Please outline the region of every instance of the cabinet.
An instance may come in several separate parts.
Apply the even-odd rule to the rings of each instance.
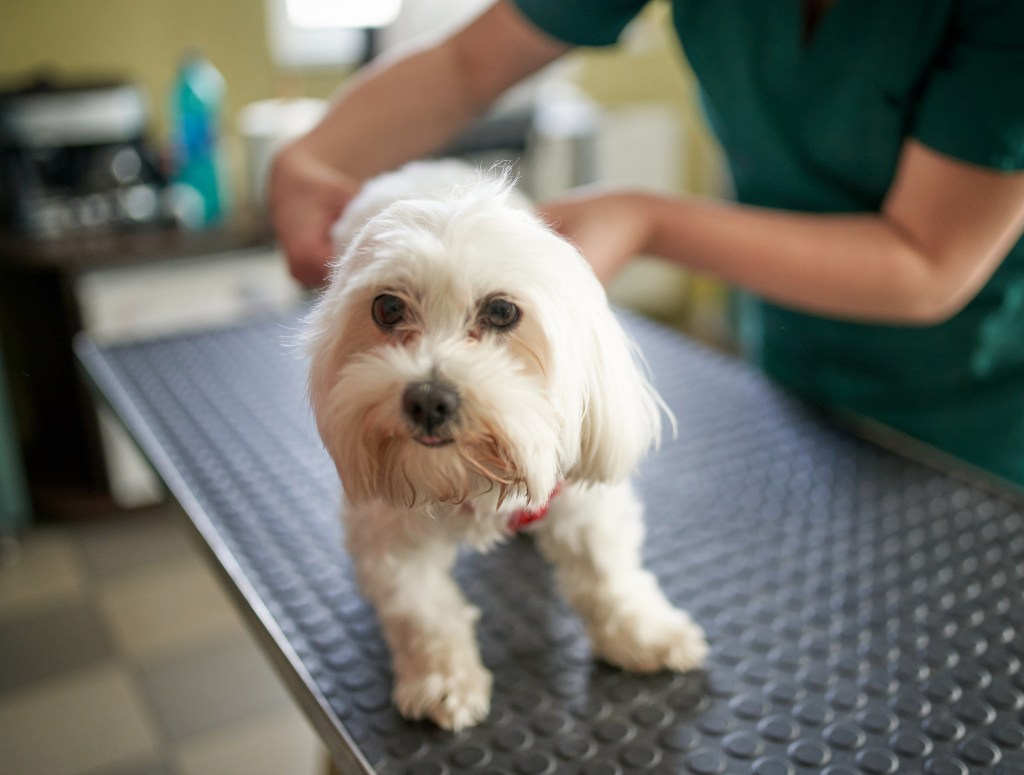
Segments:
[[[169,228],[126,233],[44,240],[0,233],[0,350],[5,358],[4,390],[8,398],[6,421],[18,460],[12,464],[25,473],[34,513],[46,517],[69,518],[112,507],[111,471],[96,408],[75,359],[72,340],[82,329],[101,327],[110,335],[129,337],[203,322],[208,317],[214,295],[209,279],[210,273],[239,278],[234,287],[246,288],[259,269],[279,261],[267,223],[243,217],[220,229],[191,233]],[[135,318],[115,308],[118,303],[135,306]],[[286,283],[288,276],[281,263],[276,276]],[[295,295],[294,287],[286,287],[282,295]],[[222,297],[233,290],[222,282]]]

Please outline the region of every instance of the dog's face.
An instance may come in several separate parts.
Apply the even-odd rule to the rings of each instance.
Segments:
[[[335,267],[330,286],[309,320],[311,348],[310,394],[320,434],[337,467],[348,498],[357,504],[378,498],[397,508],[436,503],[454,504],[494,492],[499,502],[542,504],[560,480],[611,481],[626,477],[660,431],[658,400],[634,362],[628,340],[609,309],[603,290],[579,253],[530,214],[507,204],[507,192],[491,186],[462,196],[397,202],[366,222]]]

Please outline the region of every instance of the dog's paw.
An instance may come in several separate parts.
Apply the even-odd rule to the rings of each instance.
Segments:
[[[607,618],[601,626],[593,629],[591,634],[595,655],[611,664],[631,672],[654,672],[664,669],[682,672],[698,669],[702,666],[709,650],[703,630],[683,611],[674,608],[659,606],[617,612]]]
[[[486,718],[490,709],[492,677],[489,671],[480,664],[463,664],[457,666],[449,665],[447,670],[433,670],[400,678],[396,682],[393,695],[395,704],[402,715],[409,720],[429,719],[445,730],[458,731],[476,725]]]

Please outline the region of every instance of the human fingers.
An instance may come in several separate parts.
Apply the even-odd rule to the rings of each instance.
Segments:
[[[276,158],[271,170],[269,206],[278,240],[294,277],[302,283],[312,286],[323,285],[328,273],[328,263],[333,251],[330,235],[330,230],[358,189],[358,182],[296,148],[288,148]]]

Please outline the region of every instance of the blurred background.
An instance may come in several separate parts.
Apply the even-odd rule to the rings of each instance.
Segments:
[[[153,336],[285,310],[306,294],[290,278],[264,214],[264,175],[275,147],[316,122],[330,96],[362,63],[410,38],[462,23],[488,3],[480,0],[2,0],[0,32],[0,546],[0,762],[5,773],[321,772],[324,759],[313,734],[278,685],[194,547],[184,518],[118,424],[93,398],[74,361],[73,340],[83,332],[102,342]],[[526,192],[541,199],[576,185],[603,180],[701,196],[728,195],[728,183],[717,148],[703,125],[693,80],[671,33],[667,7],[653,2],[614,50],[578,51],[510,95],[444,152],[480,161],[515,160]],[[727,294],[716,282],[640,259],[610,289],[614,302],[673,325],[716,346],[730,348]]]

